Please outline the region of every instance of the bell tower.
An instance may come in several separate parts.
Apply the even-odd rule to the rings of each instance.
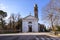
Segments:
[[[38,7],[36,3],[34,6],[34,15],[38,20]]]

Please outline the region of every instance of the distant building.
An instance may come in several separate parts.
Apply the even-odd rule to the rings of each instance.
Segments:
[[[47,30],[46,31],[46,26],[42,24],[38,23],[39,27],[39,32],[46,32]]]

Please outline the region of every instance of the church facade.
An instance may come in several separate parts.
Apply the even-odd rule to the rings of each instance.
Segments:
[[[39,29],[38,24],[38,8],[36,3],[34,6],[34,16],[31,15],[31,14],[22,19],[22,32],[38,32],[38,27]]]

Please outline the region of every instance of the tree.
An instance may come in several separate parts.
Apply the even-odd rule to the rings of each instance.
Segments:
[[[4,18],[5,17],[7,16],[7,13],[1,10],[0,11],[0,16]]]
[[[12,29],[12,19],[11,21],[12,17],[10,15],[9,19],[9,23],[8,24],[10,29]]]
[[[60,26],[57,25],[56,27],[58,32],[59,30],[60,32]]]
[[[9,18],[8,28],[10,28],[7,30],[12,30],[13,32],[17,31],[14,29],[16,29],[15,25],[16,27],[16,17],[14,13],[12,13]]]
[[[17,16],[17,24],[16,29],[22,31],[22,22],[21,15],[19,13]]]
[[[23,31],[22,30],[22,20],[20,16],[20,14],[16,15],[15,14],[11,14],[11,16],[9,18],[9,25],[8,23],[9,27],[9,31],[10,29],[14,30],[15,33],[17,30]]]
[[[7,18],[7,12],[5,12],[1,10],[0,11],[0,22],[3,29],[4,27],[5,21],[3,20],[6,16]]]
[[[11,18],[13,26],[14,29],[15,27],[15,15],[13,14],[12,13]]]
[[[59,6],[57,6],[58,3],[59,5],[58,0],[57,1],[55,0],[51,0],[49,4],[45,6],[43,10],[42,9],[43,15],[42,13],[43,17],[42,18],[49,23],[50,23],[50,27],[51,26],[53,31],[55,31],[55,29],[54,25],[59,24],[58,21],[59,23],[60,17],[60,11],[56,8],[59,8],[60,10]]]

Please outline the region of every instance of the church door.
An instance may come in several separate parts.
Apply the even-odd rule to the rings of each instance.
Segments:
[[[29,30],[27,31],[32,32],[32,25],[29,25]]]

